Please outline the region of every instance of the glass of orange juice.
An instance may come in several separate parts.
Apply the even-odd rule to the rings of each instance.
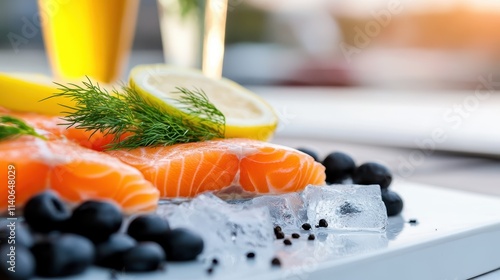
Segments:
[[[80,79],[84,76],[88,76],[100,82],[109,83],[115,82],[120,76],[127,61],[135,31],[135,26],[137,15],[139,0],[38,0],[39,9],[41,14],[43,34],[46,51],[53,71],[58,78],[69,79]]]

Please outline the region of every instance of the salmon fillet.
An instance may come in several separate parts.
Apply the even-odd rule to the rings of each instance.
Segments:
[[[119,159],[123,162],[136,168],[160,191],[160,197],[164,198],[193,197],[208,190],[216,192],[221,196],[252,196],[260,194],[274,194],[299,191],[309,184],[321,185],[325,183],[325,176],[324,167],[308,155],[292,148],[255,140],[243,139],[222,139],[217,140],[158,147],[148,147],[129,150],[113,150],[106,153]],[[74,141],[85,147],[99,151],[103,151],[108,143],[112,142],[113,136],[98,132],[94,133],[81,129],[71,128],[61,125],[64,121],[57,117],[39,115],[35,114],[20,114],[19,116],[33,126]]]
[[[113,139],[113,135],[106,135],[103,133],[98,131],[94,133],[91,131],[87,131],[83,129],[79,129],[65,125],[65,121],[56,116],[50,116],[32,113],[9,113],[9,115],[13,115],[22,119],[31,126],[42,130],[59,137],[63,137],[73,141],[84,147],[99,151],[103,151],[108,144],[112,143]]]
[[[159,191],[136,169],[104,153],[91,150],[80,146],[70,141],[62,139],[51,139],[47,141],[31,136],[23,136],[17,139],[0,141],[0,178],[1,182],[7,182],[9,165],[14,173],[15,197],[15,207],[22,207],[31,196],[47,189],[51,189],[57,192],[64,201],[71,203],[78,203],[88,199],[112,200],[122,207],[125,213],[130,213],[152,211],[156,208],[159,197]],[[3,194],[0,200],[0,212],[6,211],[8,204],[8,184],[1,184],[0,190]]]
[[[141,171],[145,178],[151,182],[159,189],[161,197],[169,198],[186,197],[193,197],[200,193],[207,191],[214,191],[226,195],[234,194],[244,196],[259,194],[273,194],[300,191],[309,184],[321,185],[325,183],[325,176],[324,167],[308,155],[294,149],[261,141],[245,139],[222,139],[160,147],[148,147],[129,150],[115,150],[106,152]]]

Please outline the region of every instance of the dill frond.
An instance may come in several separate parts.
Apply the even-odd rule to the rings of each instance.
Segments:
[[[0,141],[3,140],[15,138],[24,135],[29,135],[37,137],[46,140],[44,136],[37,133],[34,128],[30,126],[20,119],[12,116],[4,115],[0,117]]]
[[[67,85],[57,84],[60,88],[60,92],[50,97],[66,97],[76,102],[75,106],[63,106],[67,108],[62,119],[66,121],[65,125],[90,131],[113,135],[114,139],[107,149],[131,149],[148,146],[161,146],[200,141],[224,137],[225,117],[208,99],[205,93],[199,89],[191,90],[184,88],[177,88],[179,96],[177,101],[181,104],[181,108],[187,115],[169,113],[160,105],[147,99],[130,86],[123,86],[121,91],[114,90],[110,93],[88,79],[82,86],[71,84]]]

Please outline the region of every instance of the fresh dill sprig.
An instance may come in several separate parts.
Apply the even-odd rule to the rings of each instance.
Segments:
[[[107,149],[130,149],[148,146],[164,146],[183,143],[200,141],[224,137],[225,121],[224,115],[209,101],[205,93],[200,90],[189,90],[185,88],[177,88],[179,96],[176,100],[180,104],[179,108],[187,114],[174,114],[167,112],[158,104],[149,100],[137,92],[133,87],[123,86],[121,91],[113,89],[111,93],[88,80],[81,86],[74,84],[65,85],[57,84],[60,88],[60,92],[50,97],[66,97],[76,102],[75,106],[61,105],[70,110],[62,113],[66,116],[61,118],[66,121],[65,125],[90,131],[113,135],[114,139]]]
[[[223,136],[225,132],[225,124],[226,122],[225,117],[222,112],[217,109],[215,105],[210,102],[206,94],[203,90],[195,88],[192,90],[180,87],[176,87],[177,91],[172,93],[180,95],[176,102],[180,103],[180,108],[184,110],[189,116],[193,116],[193,120],[200,126],[207,127],[213,127],[219,134]]]
[[[42,139],[47,140],[44,136],[37,133],[34,128],[30,126],[20,119],[12,116],[4,115],[0,117],[0,140],[12,139],[19,137],[23,135],[30,135]]]

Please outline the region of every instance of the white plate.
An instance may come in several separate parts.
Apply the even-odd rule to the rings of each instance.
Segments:
[[[239,261],[223,264],[215,269],[214,274],[209,276],[206,272],[207,265],[200,262],[179,264],[168,264],[165,272],[142,274],[119,274],[117,279],[293,279],[340,279],[359,280],[372,279],[394,279],[421,280],[466,279],[500,268],[500,198],[451,190],[405,182],[395,182],[392,188],[403,197],[405,204],[404,212],[399,216],[390,218],[387,232],[383,234],[329,233],[325,240],[319,236],[315,242],[307,241],[303,235],[299,241],[293,240],[293,245],[285,247],[279,240],[276,244],[283,265],[282,269],[270,268],[269,259],[257,258],[256,262]],[[110,271],[92,268],[88,273],[71,279],[93,280],[98,279],[110,279]],[[415,219],[419,222],[413,225],[408,223],[408,219]]]

